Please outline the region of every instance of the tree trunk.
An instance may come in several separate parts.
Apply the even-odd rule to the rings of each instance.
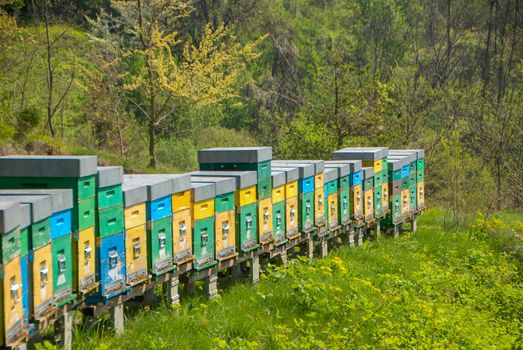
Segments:
[[[496,165],[496,190],[497,194],[496,199],[496,210],[499,211],[501,210],[501,182],[502,184],[501,177],[501,159],[500,157],[496,157],[495,161]]]
[[[156,158],[155,149],[156,143],[154,122],[150,120],[149,123],[149,165],[152,169],[156,168]]]
[[[483,91],[484,93],[489,82],[490,72],[489,66],[490,64],[490,47],[492,31],[492,22],[493,8],[496,0],[491,0],[490,2],[489,15],[487,35],[486,45],[485,52],[483,67],[483,80],[484,86]]]
[[[54,81],[53,69],[51,60],[52,56],[52,47],[50,38],[49,27],[49,16],[47,4],[47,1],[44,1],[44,13],[46,41],[46,57],[47,79],[47,114],[46,129],[48,128],[53,138],[55,137],[55,132],[52,121],[53,115],[53,89]]]

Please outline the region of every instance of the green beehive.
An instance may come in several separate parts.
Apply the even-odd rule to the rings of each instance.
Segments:
[[[328,230],[333,230],[338,228],[339,224],[339,211],[338,184],[338,180],[339,172],[338,168],[331,168],[327,167],[324,171],[324,182],[325,204],[325,218],[327,225]]]
[[[216,261],[214,259],[215,236],[214,221],[214,216],[199,220],[195,220],[193,230],[193,250],[196,261],[195,262],[195,266],[196,270],[202,270],[216,265]]]
[[[424,178],[425,158],[424,160],[425,153],[423,149],[413,149],[409,150],[391,150],[391,154],[395,156],[414,156],[414,159],[411,159],[411,169],[409,179],[409,191],[412,193],[411,198],[411,202],[416,201],[416,206],[417,210],[424,209],[425,205],[424,196]],[[417,183],[414,189],[413,183]]]
[[[272,200],[272,208],[273,212],[272,217],[273,222],[272,223],[273,235],[276,247],[287,242],[286,235],[286,209],[285,192],[286,176],[286,172],[279,172],[273,171],[271,174],[273,187]]]
[[[402,202],[402,185],[401,170],[407,163],[406,159],[391,159],[388,163],[389,179],[390,179],[388,188],[390,194],[389,198],[389,203],[390,213],[388,214],[383,222],[384,226],[389,226],[402,223],[404,219],[404,214],[402,210],[403,207]]]
[[[105,237],[124,232],[125,223],[124,222],[123,195],[122,191],[123,175],[123,168],[119,166],[111,166],[109,167],[97,167],[97,174],[96,201],[96,233],[97,237]]]
[[[0,255],[0,263],[4,264],[21,255],[21,247],[20,230],[19,225],[22,220],[22,216],[20,212],[20,205],[7,199],[0,200],[0,234],[1,238]]]
[[[350,224],[351,220],[350,215],[350,192],[349,178],[350,168],[349,164],[345,164],[332,161],[325,161],[325,168],[336,168],[338,171],[338,211],[339,221],[342,225],[346,225]]]
[[[229,148],[211,148],[198,151],[198,159],[200,166],[200,170],[205,171],[256,171],[258,180],[257,183],[257,196],[259,201],[270,197],[272,188],[271,179],[271,171],[272,147],[231,147]]]
[[[161,275],[175,268],[173,264],[172,220],[173,217],[169,216],[158,220],[148,222],[147,237],[147,245],[148,267],[150,272],[155,275]]]
[[[227,178],[231,177],[235,179],[236,183],[235,202],[235,211],[236,209],[235,219],[236,251],[242,255],[258,248],[257,213],[256,193],[250,193],[250,189],[254,189],[258,181],[256,172],[252,171],[197,171],[190,173],[191,177],[216,177]],[[251,197],[246,196],[249,192]]]
[[[61,237],[57,238],[52,241],[52,253],[54,258],[53,275],[53,286],[55,302],[56,306],[61,306],[76,298],[76,296],[72,294],[73,278],[73,267],[72,244],[71,235],[66,235]]]
[[[365,221],[367,222],[371,221],[374,217],[375,200],[374,199],[374,182],[373,178],[374,173],[372,167],[362,167],[363,175],[363,183],[364,205],[364,211]]]
[[[283,171],[289,169],[298,169],[299,175],[298,182],[299,182],[298,205],[298,228],[300,232],[309,232],[314,229],[314,204],[315,206],[314,197],[314,182],[315,168],[314,164],[308,163],[309,164],[291,163],[285,164],[273,165],[273,171]]]

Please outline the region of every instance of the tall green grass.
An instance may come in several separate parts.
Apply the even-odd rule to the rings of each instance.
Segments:
[[[211,301],[197,297],[185,299],[180,307],[162,306],[148,312],[139,313],[128,320],[125,334],[116,338],[108,331],[102,332],[85,329],[76,333],[75,348],[88,349],[275,349],[419,348],[423,349],[446,348],[492,349],[519,348],[523,346],[523,282],[519,261],[503,247],[493,243],[492,235],[475,229],[456,231],[441,229],[441,213],[430,211],[419,220],[419,229],[416,234],[406,233],[399,239],[387,238],[366,242],[362,248],[344,247],[331,252],[326,259],[314,261],[311,265],[300,259],[294,260],[285,268],[270,271],[257,286],[236,284],[224,291],[219,299]],[[515,226],[523,222],[522,216],[511,216],[508,222]]]

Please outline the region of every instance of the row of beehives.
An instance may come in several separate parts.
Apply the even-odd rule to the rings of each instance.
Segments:
[[[187,174],[124,175],[122,167],[98,167],[95,156],[16,156],[0,157],[0,197],[1,269],[2,285],[0,299],[3,316],[0,320],[1,346],[12,346],[27,336],[27,325],[52,316],[57,308],[72,302],[99,303],[125,293],[132,287],[188,264],[193,271],[201,271],[269,245],[278,247],[307,233],[321,236],[350,225],[361,226],[370,225],[376,220],[390,226],[399,224],[424,208],[424,150],[390,151],[386,148],[346,148],[334,152],[331,161],[273,160],[271,147],[249,148],[216,148],[198,151],[200,171]]]

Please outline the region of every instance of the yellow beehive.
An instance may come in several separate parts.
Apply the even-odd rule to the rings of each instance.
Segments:
[[[417,200],[418,206],[422,207],[424,204],[424,182],[419,182],[417,185]]]
[[[315,199],[314,209],[315,213],[315,224],[317,225],[321,225],[325,223],[325,205],[324,200],[325,202],[325,195],[324,188],[322,185],[321,187],[317,187],[314,191]],[[323,178],[322,176],[322,180],[323,182]]]
[[[72,260],[75,262],[74,271],[74,275],[78,276],[78,280],[74,279],[74,283],[78,283],[78,290],[85,292],[92,290],[92,287],[95,282],[95,250],[96,240],[94,227],[91,227],[79,232],[77,238],[73,243],[73,255],[78,258]]]
[[[221,212],[216,214],[215,227],[215,246],[217,258],[220,260],[230,257],[235,254],[236,237],[235,236],[235,210],[227,210],[229,211]]]
[[[267,199],[260,200],[258,204],[258,230],[261,243],[266,243],[260,238],[267,234],[272,233],[272,198],[265,198]]]
[[[385,211],[389,209],[389,196],[390,196],[388,183],[386,182],[382,184],[382,210]]]
[[[243,206],[251,204],[256,202],[257,198],[256,185],[255,185],[253,186],[252,186],[240,189],[235,192],[235,201],[237,206]]]
[[[401,196],[402,206],[401,213],[403,214],[407,214],[410,210],[410,205],[409,198],[410,194],[409,193],[409,189],[405,189],[401,191]]]
[[[138,284],[148,279],[147,264],[147,241],[146,225],[142,224],[133,228],[126,230],[125,240],[126,252],[126,268],[127,284],[133,286]]]
[[[363,185],[359,184],[353,187],[353,201],[351,202],[353,215],[357,213],[361,215],[363,212],[363,208],[362,203],[363,205],[363,199],[362,186]]]
[[[374,206],[374,194],[373,189],[370,189],[364,192],[364,210],[365,218],[369,218],[369,217],[373,216],[374,212],[373,210]]]
[[[282,201],[285,200],[285,185],[283,185],[272,189],[272,203],[277,203]]]
[[[38,319],[49,314],[49,313],[53,308],[53,275],[52,252],[51,243],[33,251],[32,276],[33,288],[31,297],[32,299],[32,308],[33,306],[32,314]]]
[[[180,264],[193,259],[192,248],[192,224],[191,209],[184,209],[173,213],[173,221],[172,225],[173,239],[173,254],[175,263]]]
[[[176,193],[172,195],[172,211],[175,212],[183,210],[190,209],[191,207],[191,190],[187,190],[182,192]]]
[[[146,206],[145,202],[143,203],[137,204],[127,208],[126,207],[124,213],[125,219],[125,228],[130,229],[142,225],[146,224]]]
[[[11,342],[7,338],[10,333],[16,333],[15,330],[23,325],[22,292],[20,257],[16,257],[3,266],[2,277],[2,285],[0,299],[2,304],[0,308],[2,312],[0,319],[0,329],[2,332],[2,337],[0,337],[0,345],[5,346],[9,346]],[[18,339],[10,339],[15,341]]]
[[[328,196],[328,204],[327,202],[329,215],[328,214],[329,222],[329,228],[337,227],[338,223],[338,195],[337,193],[333,193],[329,195]]]
[[[300,234],[298,230],[298,196],[292,197],[287,197],[286,202],[286,227],[287,237],[290,239],[297,237]],[[296,185],[297,188],[297,182]]]
[[[292,181],[294,182],[290,182],[285,185],[285,195],[287,199],[290,198],[299,196],[298,195],[298,181]]]
[[[214,215],[214,198],[204,200],[193,204],[193,217],[191,217],[195,220],[199,220],[211,217]]]
[[[319,188],[323,189],[324,185],[324,173],[322,172],[323,173],[316,174],[314,178],[314,183],[315,189],[319,189]]]
[[[371,161],[366,161],[362,162],[363,167],[373,167],[374,173],[375,174],[381,172],[383,169],[383,164],[381,159],[377,159],[379,160]]]

